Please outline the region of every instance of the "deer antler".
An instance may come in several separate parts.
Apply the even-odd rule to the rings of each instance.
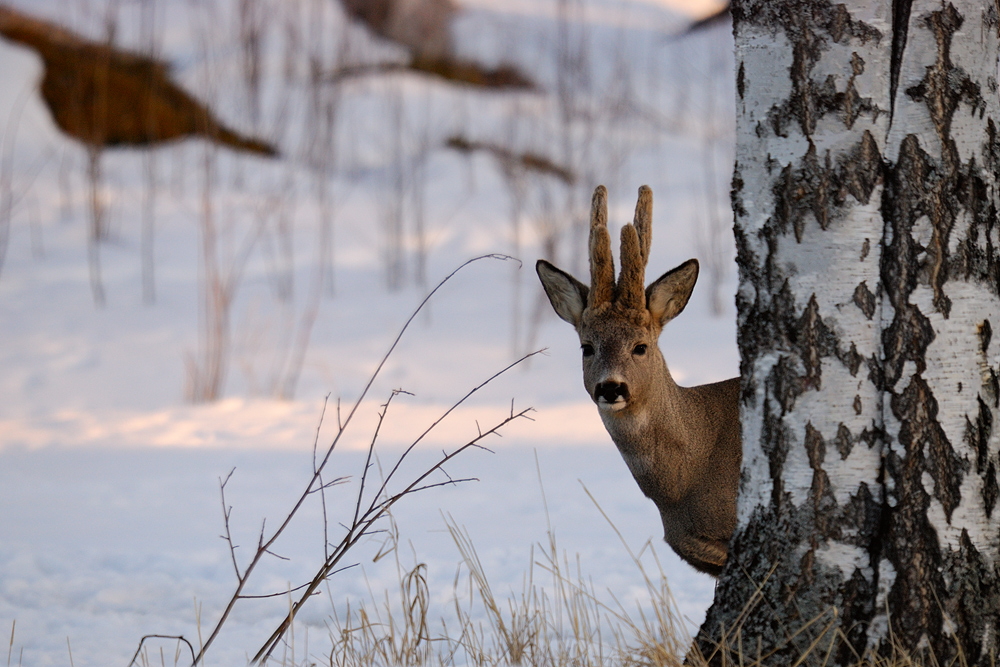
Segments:
[[[648,262],[650,252],[651,240],[652,206],[652,191],[649,186],[644,185],[639,188],[638,197],[634,218],[634,225],[637,231],[640,242],[642,254],[642,263],[644,267]]]
[[[639,194],[633,223],[623,226],[621,233],[621,258],[622,266],[618,284],[618,301],[625,308],[643,310],[646,306],[644,278],[645,267],[649,257],[651,238],[652,192],[648,186],[642,186],[639,190]]]
[[[591,277],[591,287],[588,298],[588,308],[594,308],[612,301],[615,292],[614,265],[610,242],[610,237],[607,227],[607,189],[602,185],[596,188],[592,197],[591,220],[589,243],[589,253]]]

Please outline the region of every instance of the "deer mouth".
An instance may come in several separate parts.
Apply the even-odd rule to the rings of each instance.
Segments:
[[[600,410],[604,411],[615,412],[623,409],[627,406],[629,399],[629,391],[625,383],[611,382],[604,382],[598,384],[595,388],[593,397]]]
[[[620,398],[612,402],[608,401],[602,397],[597,400],[597,405],[602,411],[615,412],[622,410],[627,406],[627,400]]]

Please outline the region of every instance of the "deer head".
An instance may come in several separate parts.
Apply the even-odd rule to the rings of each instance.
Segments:
[[[604,186],[598,186],[592,198],[589,250],[591,281],[590,288],[545,260],[537,261],[536,270],[557,316],[574,326],[580,338],[583,357],[584,383],[589,394],[603,413],[640,412],[661,389],[666,366],[658,345],[658,337],[665,324],[682,312],[688,301],[698,276],[698,261],[691,259],[663,275],[644,289],[644,277],[651,241],[652,191],[646,185],[640,188],[633,222],[621,229],[621,271],[616,283],[607,222],[607,192]]]

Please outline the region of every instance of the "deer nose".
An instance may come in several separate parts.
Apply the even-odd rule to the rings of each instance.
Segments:
[[[612,404],[621,399],[625,401],[629,400],[629,391],[626,384],[613,381],[605,381],[597,384],[594,391],[594,399],[598,402],[603,398],[605,402]]]

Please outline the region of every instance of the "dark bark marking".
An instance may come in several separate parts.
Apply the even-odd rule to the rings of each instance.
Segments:
[[[810,467],[814,470],[821,470],[825,457],[825,441],[819,430],[814,427],[810,420],[805,427],[804,444],[809,460]]]
[[[990,439],[992,434],[993,416],[981,394],[977,399],[978,407],[978,413],[974,422],[966,415],[966,428],[965,441],[976,454],[976,472],[983,480],[982,495],[987,518],[991,517],[994,508],[1000,491],[996,477],[996,469],[990,455]]]
[[[848,428],[842,421],[838,426],[837,436],[834,441],[835,446],[840,454],[842,460],[846,460],[853,449],[854,441],[853,436]]]
[[[795,348],[804,367],[805,372],[801,379],[801,391],[811,388],[818,390],[822,388],[822,365],[821,358],[832,354],[836,351],[837,343],[836,337],[831,330],[823,321],[819,313],[819,307],[814,293],[810,299],[801,317],[792,331],[791,341]]]
[[[972,450],[976,452],[976,472],[981,475],[985,470],[989,460],[989,447],[992,430],[992,413],[983,400],[981,396],[977,397],[978,413],[974,424],[966,414],[966,433],[965,440]]]
[[[871,246],[869,238],[865,238],[862,247],[860,255],[859,261],[864,261],[870,253],[870,246]]]
[[[929,321],[914,304],[905,303],[899,308],[893,321],[883,332],[883,345],[887,352],[885,362],[885,380],[889,386],[895,385],[901,378],[904,363],[911,360],[915,363],[917,373],[923,373],[926,367],[925,356],[926,349],[935,337],[933,328]]]
[[[880,111],[870,98],[861,98],[853,87],[853,80],[863,69],[863,61],[852,67],[853,74],[844,93],[837,91],[834,77],[830,76],[819,82],[813,78],[813,70],[828,42],[842,43],[853,37],[863,43],[881,39],[882,33],[870,25],[853,19],[845,6],[828,1],[808,2],[799,0],[791,2],[741,2],[741,16],[746,22],[777,33],[780,28],[792,43],[793,61],[790,70],[792,89],[789,98],[769,111],[768,118],[772,131],[778,136],[786,136],[789,125],[798,125],[805,136],[813,135],[818,120],[828,113],[838,113],[849,128],[860,113],[870,113],[877,116]],[[733,26],[741,25],[736,13]]]
[[[858,442],[865,442],[869,449],[886,442],[887,436],[883,427],[876,423],[873,418],[871,426],[864,429],[858,438]]]
[[[995,172],[1000,168],[1000,137],[998,133],[996,125],[992,117],[987,118],[987,136],[986,141],[982,147],[982,152],[986,163],[985,165],[990,171]]]
[[[851,577],[846,583],[843,590],[842,613],[844,620],[841,626],[845,631],[847,641],[838,645],[834,664],[843,665],[853,664],[858,661],[855,656],[863,654],[868,641],[868,620],[874,616],[874,601],[876,597],[876,587],[856,569]]]
[[[983,153],[984,169],[973,160],[958,174],[963,188],[960,202],[968,211],[970,220],[964,237],[959,243],[949,269],[949,274],[962,276],[967,280],[973,280],[995,295],[1000,296],[1000,254],[994,240],[997,236],[997,226],[1000,219],[988,181],[993,174],[1000,173],[1000,140],[993,118],[987,118],[987,137],[981,149]]]
[[[1000,37],[1000,4],[997,0],[993,0],[993,2],[986,7],[983,14],[983,20],[984,24]],[[995,80],[993,80],[995,85]]]
[[[892,39],[890,61],[890,124],[894,114],[896,95],[901,68],[907,40],[912,0],[892,0]]]
[[[887,389],[899,382],[905,361],[914,361],[918,374],[925,370],[925,352],[935,335],[930,322],[909,299],[918,282],[918,256],[920,248],[912,236],[913,226],[920,214],[924,195],[923,185],[930,168],[915,136],[909,134],[901,143],[899,158],[894,169],[890,169],[883,192],[882,214],[888,228],[882,239],[881,277],[886,296],[896,311],[893,320],[881,333],[885,355],[883,384],[879,389]],[[885,238],[891,239],[887,246]]]
[[[960,488],[965,465],[955,452],[938,420],[938,404],[925,380],[919,375],[915,375],[901,394],[892,395],[891,409],[901,423],[898,442],[905,448],[907,459],[918,459],[923,462],[922,466],[934,480],[934,497],[941,502],[949,523],[953,511],[961,501]]]
[[[864,62],[855,51],[851,59],[852,73],[849,79],[840,104],[843,111],[843,122],[848,129],[852,128],[855,121],[862,112],[877,114],[878,112],[870,98],[861,98],[854,85],[856,78],[864,72]]]
[[[861,204],[867,204],[875,188],[881,181],[882,159],[873,135],[866,130],[858,143],[839,156],[834,166],[830,151],[826,152],[821,160],[812,142],[797,167],[787,164],[783,169],[772,190],[775,202],[774,222],[782,233],[787,233],[789,226],[794,231],[797,242],[802,241],[807,217],[810,213],[824,231],[842,217],[844,204],[848,194]]]
[[[832,528],[838,519],[836,511],[837,505],[828,476],[823,467],[825,458],[826,444],[821,432],[813,426],[811,422],[806,423],[804,438],[804,443],[813,473],[810,491],[812,516],[808,518],[805,528],[813,532],[810,554],[821,541],[825,541],[831,537],[831,533],[840,533]]]
[[[743,61],[740,61],[736,79],[736,87],[739,98],[742,102],[744,98],[745,90],[745,67]]]
[[[871,562],[876,563],[880,549],[878,536],[882,534],[882,526],[883,516],[882,505],[872,493],[867,483],[862,482],[859,486],[856,494],[852,495],[844,507],[842,513],[837,522],[838,527],[849,529],[837,533],[838,538],[849,544],[869,550]]]
[[[877,143],[872,133],[866,130],[863,134],[860,142],[849,150],[846,157],[838,161],[839,174],[848,193],[862,204],[867,204],[874,189],[882,181],[883,162]],[[862,255],[862,260],[868,254],[865,250]],[[839,202],[844,202],[842,197]],[[867,238],[864,243],[869,243]]]
[[[853,408],[856,414],[860,416],[862,413],[863,407],[860,395],[855,395],[853,403]]]
[[[741,175],[740,165],[737,161],[734,166],[733,176],[731,182],[730,198],[734,213],[738,216],[745,216],[747,212],[743,204],[742,198],[742,194],[744,186],[744,182]]]
[[[983,500],[987,518],[991,518],[992,512],[996,505],[997,500],[1000,495],[1000,487],[997,480],[997,471],[995,467],[994,462],[990,461],[987,466],[983,490]]]
[[[990,199],[985,206],[976,205],[971,211],[971,218],[965,236],[958,245],[953,261],[954,269],[950,273],[968,280],[973,280],[993,294],[1000,297],[1000,253],[993,239],[997,237],[997,228],[1000,217],[993,203]],[[972,171],[970,164],[970,173],[966,176],[970,189],[984,187],[982,174]]]
[[[857,350],[856,344],[852,341],[849,349],[846,353],[842,354],[838,351],[838,357],[850,371],[852,377],[856,377],[859,369],[864,360],[864,359]]]
[[[764,453],[768,459],[770,476],[773,482],[772,495],[772,504],[776,506],[780,504],[784,494],[782,475],[783,468],[789,449],[787,428],[780,418],[786,410],[779,407],[779,413],[775,414],[772,410],[772,401],[765,399],[763,410],[762,447]],[[783,370],[778,367],[783,363],[781,359],[765,381],[765,386],[781,383]],[[768,393],[774,395],[773,391]]]
[[[763,314],[759,296],[752,300],[748,299],[745,290],[737,290],[735,298],[738,316],[738,331],[737,342],[740,354],[741,401],[750,406],[756,393],[757,384],[753,371],[752,362],[753,358],[755,334],[762,333],[758,328],[759,321]],[[760,266],[743,230],[740,226],[736,225],[734,229],[738,271],[741,284],[761,284],[762,280],[758,275]]]
[[[925,101],[939,137],[944,142],[950,139],[951,120],[959,104],[964,102],[972,107],[973,112],[986,110],[980,86],[961,68],[955,66],[950,57],[950,48],[954,35],[962,26],[964,19],[952,4],[948,3],[940,10],[929,13],[924,19],[925,26],[934,33],[938,51],[936,64],[926,68],[924,79],[906,91],[909,96],[916,101]]]
[[[951,621],[957,637],[948,641],[960,644],[963,648],[963,662],[970,665],[994,663],[995,656],[983,651],[983,638],[987,637],[986,631],[987,625],[995,624],[1000,616],[1000,598],[996,594],[998,583],[997,571],[987,565],[984,558],[972,542],[967,531],[963,528],[957,549],[949,549],[943,558],[943,573],[946,595],[941,602]]]
[[[992,336],[992,328],[988,319],[986,319],[978,325],[977,329],[980,345],[980,353],[986,356]]]
[[[868,288],[865,280],[857,285],[853,295],[853,302],[861,310],[868,320],[872,319],[875,313],[876,307],[876,300],[875,296]]]
[[[886,461],[886,475],[894,481],[895,507],[888,511],[888,536],[885,546],[885,555],[895,568],[895,577],[888,596],[888,605],[893,611],[893,626],[897,641],[901,646],[916,647],[924,631],[940,637],[942,618],[935,596],[936,591],[943,591],[943,578],[941,574],[941,552],[936,533],[926,517],[931,498],[920,481],[924,470],[923,454],[910,437],[903,443],[907,445],[907,455],[903,458],[890,449]],[[885,655],[892,649],[887,644],[880,652]],[[943,660],[949,653],[938,654],[938,659]],[[898,411],[895,404],[892,411]]]
[[[925,199],[922,208],[931,221],[933,232],[927,252],[927,265],[925,269],[929,274],[929,282],[934,291],[934,307],[947,318],[950,312],[951,301],[943,292],[943,284],[948,279],[949,239],[963,204],[954,194],[968,189],[968,181],[975,182],[977,169],[974,160],[968,165],[969,174],[964,175],[957,145],[950,135],[952,117],[961,103],[970,105],[972,113],[984,113],[985,104],[980,87],[964,70],[954,65],[950,56],[951,41],[965,20],[949,2],[942,10],[929,13],[923,20],[926,27],[933,32],[937,46],[937,58],[935,64],[926,68],[924,78],[916,85],[906,90],[907,94],[915,101],[925,103],[941,145],[941,159],[926,182]],[[928,168],[933,162],[925,157]]]
[[[993,408],[1000,408],[1000,378],[995,369],[989,368],[989,376],[984,382],[982,391],[986,392],[988,397],[993,397]]]

